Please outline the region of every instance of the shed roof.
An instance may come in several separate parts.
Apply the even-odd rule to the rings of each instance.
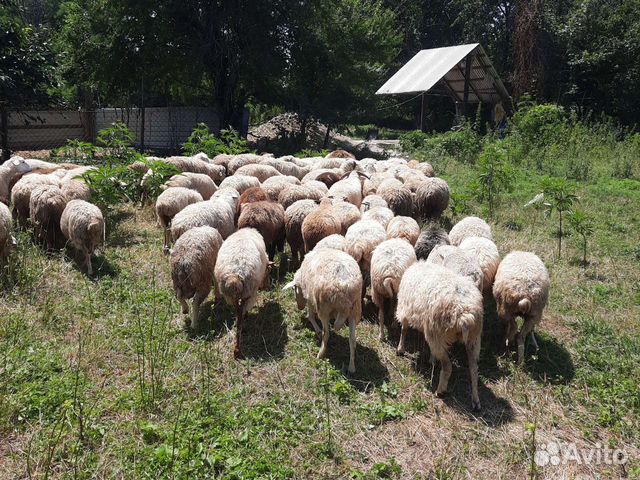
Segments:
[[[457,101],[464,101],[464,91],[466,59],[470,58],[471,64],[468,101],[472,103],[496,103],[500,101],[510,101],[508,93],[485,51],[479,43],[421,50],[399,70],[378,90],[375,94],[398,94],[427,92],[447,94]]]

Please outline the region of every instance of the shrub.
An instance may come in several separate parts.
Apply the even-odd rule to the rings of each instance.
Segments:
[[[554,210],[558,212],[559,223],[558,238],[558,258],[561,258],[562,238],[564,237],[563,222],[563,213],[570,212],[574,203],[577,199],[575,192],[576,186],[565,179],[559,178],[547,178],[542,181],[542,186],[546,202],[545,203],[548,215],[551,215]]]
[[[113,123],[110,127],[98,131],[97,139],[99,146],[103,147],[103,158],[106,165],[115,165],[113,164],[126,165],[142,156],[132,148],[135,140],[135,136],[123,122]]]
[[[418,130],[415,130],[404,134],[399,137],[399,142],[401,147],[403,151],[411,153],[412,152],[423,149],[429,137],[427,134]]]
[[[567,117],[563,107],[553,104],[541,104],[528,107],[522,104],[511,120],[514,131],[520,138],[526,146],[530,148],[536,145],[548,145],[559,142],[563,138]]]
[[[465,163],[474,163],[481,149],[480,136],[473,130],[469,124],[464,124],[459,129],[446,132],[442,134],[428,135],[419,131],[415,131],[405,134],[400,137],[400,144],[403,150],[410,153],[417,153],[429,158],[440,157],[444,155],[456,159]]]
[[[483,202],[487,201],[489,217],[493,216],[494,209],[499,200],[500,195],[505,191],[511,191],[514,177],[513,170],[508,161],[507,153],[501,142],[487,143],[478,161],[478,171],[477,176],[472,185],[472,189],[474,190],[479,201]]]
[[[295,157],[300,158],[321,157],[325,157],[329,152],[330,151],[326,149],[320,150],[304,149],[294,154]]]
[[[239,133],[232,129],[226,130],[221,130],[219,138],[211,133],[209,127],[203,123],[199,123],[183,145],[183,152],[187,155],[194,155],[201,152],[212,158],[220,154],[228,154],[233,155],[250,152],[247,141],[240,137]]]
[[[70,162],[89,165],[94,163],[96,159],[96,153],[100,150],[96,146],[90,143],[82,141],[78,139],[71,139],[63,146],[51,151],[51,158],[55,160],[63,160],[66,162]]]

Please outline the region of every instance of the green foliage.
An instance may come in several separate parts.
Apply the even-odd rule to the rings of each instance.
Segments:
[[[571,210],[575,201],[577,201],[576,188],[575,184],[561,178],[545,178],[541,184],[545,197],[548,216],[551,215],[555,210],[558,214],[559,224],[559,228],[557,233],[558,237],[558,258],[561,258],[562,240],[565,234],[563,227],[563,214]]]
[[[441,134],[429,135],[419,131],[410,132],[400,136],[400,144],[403,149],[408,152],[419,152],[427,156],[428,158],[432,158],[444,155],[466,163],[474,163],[481,149],[481,140],[475,131],[469,125],[465,124],[458,129]]]
[[[507,153],[502,144],[498,142],[487,144],[478,161],[478,165],[477,176],[472,185],[472,189],[475,193],[479,201],[487,203],[489,216],[492,217],[496,206],[503,192],[512,190],[514,176],[513,169],[509,163]]]
[[[584,211],[576,210],[568,216],[569,223],[573,230],[581,236],[582,240],[582,250],[583,254],[582,263],[585,267],[588,264],[587,259],[587,240],[594,232],[594,223],[592,218],[587,215]]]
[[[330,151],[326,149],[320,150],[304,149],[294,154],[295,157],[300,158],[320,157],[324,157],[330,153]]]
[[[183,152],[187,155],[195,155],[203,151],[208,157],[212,158],[220,154],[228,154],[233,155],[250,152],[247,141],[240,136],[239,133],[232,129],[226,130],[221,130],[219,138],[211,133],[209,127],[203,123],[200,122],[188,138],[186,142],[183,146]]]
[[[401,135],[399,139],[400,147],[406,152],[410,153],[424,148],[427,141],[430,135],[418,130],[414,130]]]
[[[97,140],[98,144],[103,150],[103,156],[104,160],[107,165],[122,165],[127,164],[137,159],[139,155],[133,148],[133,144],[135,140],[135,136],[125,123],[117,122],[108,127],[99,131],[97,135]]]
[[[71,139],[63,146],[51,151],[51,156],[53,159],[87,165],[93,165],[96,160],[96,154],[101,150],[93,144],[77,139]]]
[[[511,123],[516,133],[524,144],[525,148],[530,148],[535,145],[541,145],[557,143],[562,137],[566,123],[566,114],[563,108],[554,104],[527,105],[520,104],[519,108],[512,118]]]

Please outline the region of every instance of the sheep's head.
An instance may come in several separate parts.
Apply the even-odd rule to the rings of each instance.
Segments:
[[[13,172],[23,174],[30,172],[32,169],[23,157],[18,156],[14,156],[2,165],[8,168]]]
[[[285,285],[282,290],[284,291],[291,289],[293,289],[295,294],[296,303],[299,310],[303,310],[306,306],[306,300],[303,295],[301,289],[299,285],[299,270],[295,275],[293,280]]]

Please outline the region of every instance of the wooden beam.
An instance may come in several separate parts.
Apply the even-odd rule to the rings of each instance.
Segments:
[[[462,74],[464,78],[469,78],[469,76],[466,72],[468,66],[470,66],[471,62],[469,59],[470,53],[465,59],[465,70],[464,72],[458,63],[456,66],[458,70],[461,74]],[[468,95],[468,88],[470,87],[474,92],[480,103],[482,102],[482,99],[473,86],[469,80],[468,85],[465,82],[465,89],[467,92],[467,97]],[[475,79],[469,79],[472,80],[476,80],[477,78]]]
[[[464,83],[463,106],[464,110],[463,111],[464,116],[468,118],[468,100],[469,94],[471,66],[470,55],[465,56],[465,68],[464,77],[465,81]]]
[[[421,103],[421,107],[420,126],[420,130],[425,133],[424,126],[424,120],[426,101],[426,97],[425,93],[422,94]]]

